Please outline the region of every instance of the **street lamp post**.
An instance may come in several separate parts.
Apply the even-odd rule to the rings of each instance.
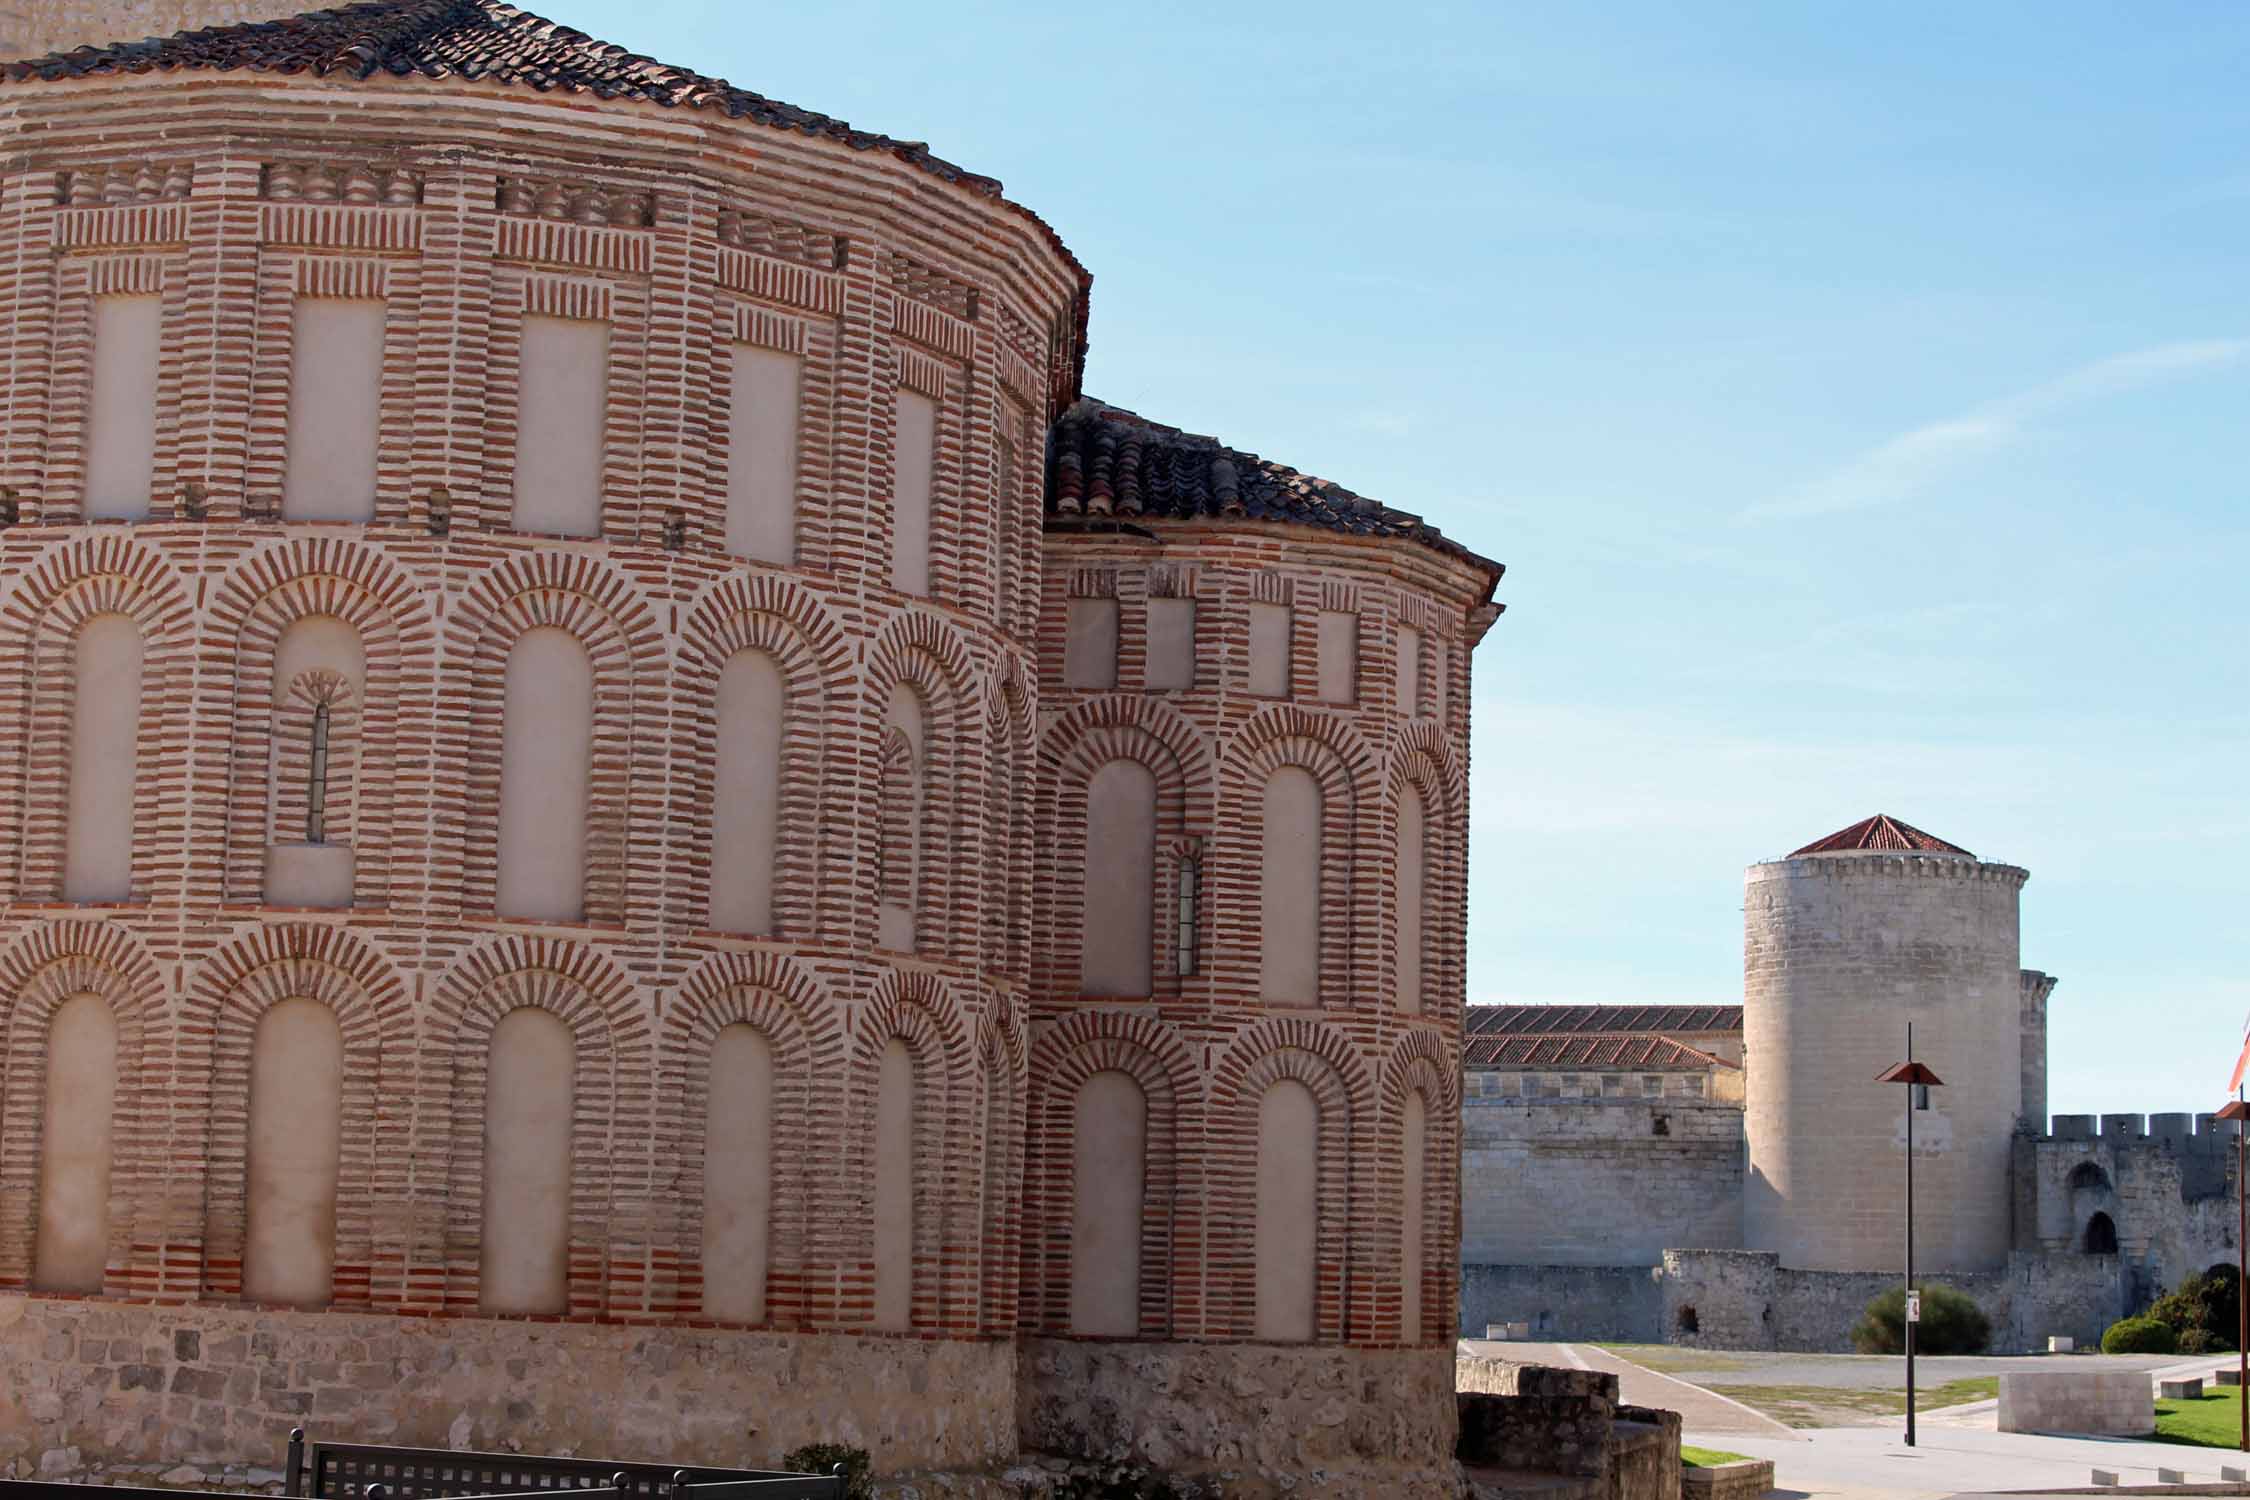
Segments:
[[[1907,1060],[1879,1076],[1876,1082],[1906,1084],[1905,1115],[1905,1273],[1906,1305],[1903,1325],[1905,1362],[1905,1442],[1908,1447],[1916,1445],[1915,1374],[1916,1331],[1918,1320],[1917,1296],[1914,1280],[1914,1173],[1913,1118],[1918,1106],[1927,1108],[1927,1089],[1943,1083],[1932,1070],[1914,1059],[1913,1026],[1908,1021],[1906,1040]]]
[[[2246,1189],[2244,1177],[2245,1131],[2250,1128],[2250,1104],[2245,1104],[2239,1084],[2237,1097],[2218,1112],[2219,1119],[2231,1119],[2237,1123],[2238,1253],[2238,1371],[2239,1449],[2250,1454],[2250,1289],[2245,1288],[2246,1270],[2250,1270],[2250,1189]]]

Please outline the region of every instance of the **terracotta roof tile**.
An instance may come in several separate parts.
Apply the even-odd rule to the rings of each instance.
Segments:
[[[1046,514],[1064,521],[1131,521],[1136,518],[1241,520],[1289,522],[1360,535],[1408,538],[1489,571],[1496,583],[1505,566],[1470,551],[1414,515],[1389,508],[1339,485],[1086,397],[1065,413],[1053,431],[1046,496]]]
[[[1466,1029],[1469,1036],[1541,1036],[1619,1033],[1688,1034],[1743,1031],[1742,1005],[1603,1005],[1519,1004],[1468,1006]]]
[[[1629,1069],[1648,1072],[1703,1072],[1715,1068],[1736,1069],[1738,1065],[1670,1037],[1655,1035],[1489,1035],[1468,1037],[1464,1049],[1464,1067],[1478,1067]]]
[[[365,79],[377,74],[477,81],[719,111],[730,117],[834,141],[854,150],[886,152],[930,174],[989,197],[1001,198],[1002,184],[933,155],[927,145],[860,130],[840,120],[771,99],[689,70],[657,62],[496,0],[376,0],[270,21],[227,25],[0,64],[0,84],[176,70],[245,71]],[[1019,205],[1010,205],[1039,226],[1084,284],[1091,278],[1050,227]]]
[[[1975,857],[1969,851],[1886,815],[1878,814],[1793,851],[1790,858],[1809,854],[1871,851],[1932,853]]]

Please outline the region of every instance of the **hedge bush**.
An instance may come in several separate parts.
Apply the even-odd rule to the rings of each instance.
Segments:
[[[815,1443],[790,1451],[783,1456],[782,1468],[802,1473],[828,1474],[837,1462],[846,1465],[846,1500],[874,1500],[875,1493],[871,1473],[871,1455],[867,1450],[838,1444]]]
[[[2178,1336],[2178,1352],[2195,1355],[2233,1351],[2238,1330],[2239,1304],[2237,1293],[2237,1273],[2233,1267],[2219,1266],[2185,1280],[2180,1286],[2156,1300],[2145,1316],[2170,1326]]]
[[[1989,1319],[1969,1296],[1942,1284],[1920,1284],[1916,1289],[1921,1295],[1921,1319],[1915,1331],[1916,1353],[1932,1355],[1971,1355],[1985,1353],[1990,1341]],[[1867,1354],[1902,1354],[1905,1348],[1905,1288],[1896,1286],[1873,1298],[1850,1334],[1855,1348]]]
[[[2177,1352],[2177,1335],[2170,1325],[2148,1316],[2126,1318],[2113,1323],[2103,1336],[2101,1346],[2105,1354],[2171,1354]]]

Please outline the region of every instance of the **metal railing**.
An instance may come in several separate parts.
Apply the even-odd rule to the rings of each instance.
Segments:
[[[285,1474],[285,1494],[298,1500],[478,1500],[482,1497],[571,1492],[571,1500],[595,1500],[594,1491],[614,1488],[619,1500],[845,1500],[845,1481],[841,1465],[829,1475],[647,1463],[547,1455],[495,1453],[307,1440],[302,1428],[291,1431]],[[86,1500],[80,1497],[22,1497],[26,1500]],[[384,1495],[370,1493],[379,1484]]]

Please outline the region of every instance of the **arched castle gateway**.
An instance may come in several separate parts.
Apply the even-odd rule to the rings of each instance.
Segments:
[[[1089,277],[1049,228],[980,179],[927,152],[609,48],[490,0],[400,0],[0,68],[0,1289],[0,1432],[22,1453],[76,1447],[87,1461],[268,1454],[297,1421],[344,1436],[760,1462],[817,1437],[866,1446],[886,1470],[985,1466],[1027,1449],[1298,1480],[1297,1494],[1449,1494],[1469,652],[1491,621],[1498,569],[1400,511],[1080,396]],[[245,6],[16,4],[40,42],[107,41],[102,25],[241,19]]]

